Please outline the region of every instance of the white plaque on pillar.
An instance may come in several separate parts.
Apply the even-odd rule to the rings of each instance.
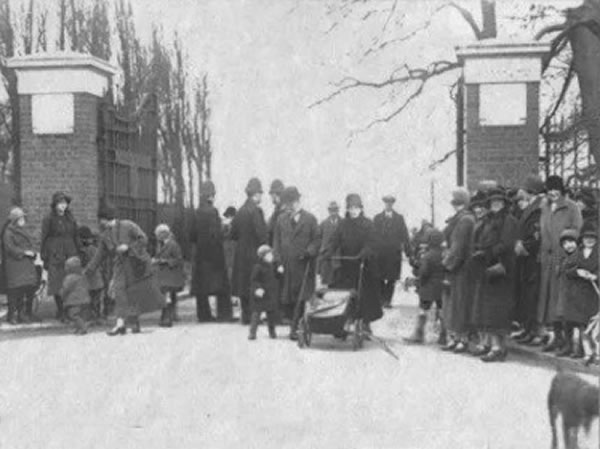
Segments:
[[[55,135],[68,134],[72,134],[74,130],[74,98],[73,94],[67,93],[59,94],[33,94],[31,103],[32,113],[32,126],[34,134],[51,134]]]
[[[513,83],[505,84],[496,83],[492,84],[481,84],[479,87],[479,120],[480,126],[522,126],[526,124],[527,118],[527,86],[523,83]]]

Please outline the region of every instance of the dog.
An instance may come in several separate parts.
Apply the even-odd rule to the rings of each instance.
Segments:
[[[599,388],[574,374],[560,371],[553,378],[548,395],[547,401],[552,437],[551,449],[558,449],[556,422],[558,415],[562,416],[565,449],[576,449],[579,430],[583,426],[588,436],[593,420],[599,416]]]

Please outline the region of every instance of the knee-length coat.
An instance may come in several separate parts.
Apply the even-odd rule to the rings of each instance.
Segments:
[[[163,292],[179,292],[185,287],[185,278],[183,257],[180,245],[176,241],[174,236],[170,235],[164,242],[159,242],[153,262],[153,267],[159,286]]]
[[[190,235],[190,241],[195,247],[193,263],[192,286],[191,293],[195,296],[206,296],[229,290],[229,281],[225,257],[223,228],[218,211],[210,202],[202,199],[194,217],[194,221]]]
[[[330,285],[334,280],[334,275],[336,270],[339,269],[340,264],[338,260],[334,260],[326,258],[324,256],[327,246],[342,218],[338,216],[334,218],[329,217],[320,223],[321,246],[319,254],[317,271],[321,277],[321,282],[325,285]]]
[[[540,221],[541,211],[540,206],[541,198],[536,198],[523,212],[518,221],[517,228],[517,241],[521,242],[525,252],[516,256],[515,284],[516,307],[515,312],[515,319],[519,322],[524,323],[535,321],[537,314],[537,310],[539,298],[540,276],[541,270],[539,260],[540,238]]]
[[[255,264],[251,276],[251,290],[250,294],[252,309],[255,312],[271,312],[277,310],[279,302],[278,294],[279,290],[279,280],[275,270],[275,265],[260,261]],[[257,297],[255,293],[258,288],[262,288],[265,292],[262,298]]]
[[[37,286],[38,278],[34,263],[34,259],[29,257],[25,256],[25,251],[31,251],[35,252],[34,248],[33,239],[26,229],[18,226],[14,223],[10,223],[6,228],[4,232],[2,246],[7,289],[12,289],[22,287]]]
[[[586,259],[582,249],[579,249],[573,256],[566,259],[564,266],[565,283],[564,294],[565,303],[561,310],[563,319],[568,322],[572,322],[582,325],[587,325],[591,317],[598,312],[599,299],[595,290],[590,281],[582,278],[576,273],[578,269],[586,270],[593,274],[599,275],[599,264],[598,245],[596,245]]]
[[[250,290],[250,280],[253,267],[258,260],[257,251],[259,246],[266,243],[268,238],[268,232],[262,209],[249,198],[237,213],[232,222],[231,237],[236,243],[232,276],[232,295],[240,297],[248,297]]]
[[[115,225],[105,230],[100,236],[98,250],[85,269],[85,273],[96,270],[105,259],[109,259],[112,263],[112,290],[116,304],[115,314],[120,317],[137,316],[141,314],[162,308],[164,304],[164,298],[160,295],[138,295],[134,293],[132,287],[142,282],[147,283],[155,282],[152,271],[151,258],[147,250],[147,237],[140,227],[135,223],[129,220],[116,220]],[[123,254],[119,254],[116,249],[122,244],[128,245],[128,250]]]
[[[41,250],[40,254],[45,266],[48,271],[48,282],[47,291],[48,295],[58,295],[60,291],[65,274],[65,263],[68,258],[79,255],[79,249],[77,231],[77,223],[68,208],[62,216],[53,211],[46,215],[42,221],[41,242]]]
[[[315,291],[316,258],[319,253],[321,241],[317,220],[311,213],[301,210],[295,218],[290,213],[281,215],[275,228],[274,243],[273,248],[276,262],[284,267],[283,280],[280,300],[282,304],[293,304],[300,300],[307,301]],[[299,298],[302,289],[303,298]]]
[[[475,224],[475,217],[469,210],[462,210],[448,220],[444,233],[448,248],[442,262],[448,272],[448,279],[450,283],[450,293],[443,304],[443,313],[446,326],[451,332],[461,333],[466,331],[468,326],[470,310],[469,302],[470,288],[470,281],[468,260],[471,254],[473,232]]]
[[[403,250],[410,258],[410,239],[404,217],[393,210],[390,218],[385,212],[375,215],[373,222],[375,231],[377,236],[378,248],[377,247],[379,272],[382,279],[395,281],[399,279],[401,275],[402,259]]]
[[[514,313],[515,300],[514,296],[515,256],[514,250],[517,233],[517,221],[506,207],[502,211],[495,213],[489,212],[483,220],[480,236],[474,248],[473,262],[487,269],[499,263],[503,264],[506,274],[500,277],[490,277],[484,270],[477,301],[479,305],[478,312],[473,315],[473,322],[477,328],[491,330],[509,330]]]
[[[558,202],[554,210],[552,210],[550,202],[546,199],[541,202],[540,233],[540,243],[541,276],[540,293],[537,312],[537,321],[541,324],[551,324],[556,318],[556,309],[558,298],[558,279],[557,274],[559,261],[563,252],[560,243],[560,234],[567,229],[572,229],[579,232],[582,225],[582,218],[581,213],[575,202],[563,197]]]
[[[367,322],[375,321],[383,316],[383,312],[380,297],[380,279],[377,269],[375,246],[376,248],[376,237],[372,221],[362,215],[356,218],[346,217],[341,221],[328,245],[325,256],[330,257],[337,254],[343,257],[355,257],[359,260],[342,260],[340,268],[336,275],[336,279],[331,287],[345,289],[357,289],[359,285],[361,260],[364,262],[364,269],[361,288],[358,293],[360,306],[358,312],[359,316]]]

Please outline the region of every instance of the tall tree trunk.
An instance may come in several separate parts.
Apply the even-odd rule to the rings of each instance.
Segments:
[[[497,38],[497,35],[496,4],[496,0],[481,0],[482,22],[481,39]]]

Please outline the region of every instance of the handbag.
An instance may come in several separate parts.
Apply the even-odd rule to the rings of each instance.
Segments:
[[[505,266],[500,262],[499,262],[487,268],[485,272],[488,281],[492,281],[504,278],[506,277],[507,273]]]

